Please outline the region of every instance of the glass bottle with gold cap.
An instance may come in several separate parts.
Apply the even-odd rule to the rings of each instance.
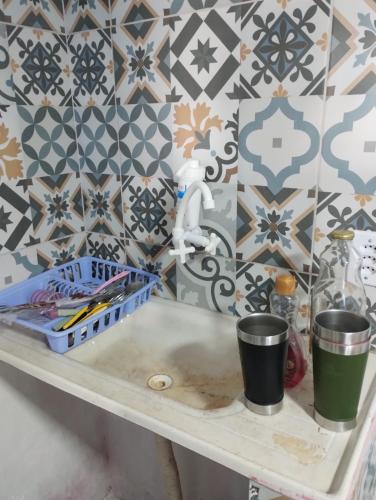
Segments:
[[[324,250],[320,256],[319,263],[319,274],[312,290],[312,297],[311,326],[316,315],[321,311],[331,309],[336,309],[345,310],[361,314],[365,314],[366,310],[366,296],[364,287],[361,276],[361,257],[352,243],[355,233],[351,230],[336,230],[329,235],[332,241],[330,245]]]

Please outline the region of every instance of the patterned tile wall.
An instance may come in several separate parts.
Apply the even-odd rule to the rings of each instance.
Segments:
[[[71,0],[27,3],[20,0],[0,0],[0,32],[2,56],[0,60],[1,149],[1,253],[7,255],[20,249],[30,256],[42,243],[70,239],[87,231],[86,252],[128,262],[159,273],[162,279],[158,295],[236,315],[268,308],[268,297],[277,273],[288,271],[296,276],[301,303],[298,320],[303,330],[307,324],[310,285],[318,270],[318,256],[328,242],[327,234],[335,228],[349,227],[376,230],[376,137],[374,132],[376,120],[376,9],[374,1],[342,2],[338,0]],[[174,172],[188,158],[198,158],[205,165],[217,208],[215,212],[202,212],[201,225],[206,231],[215,232],[221,240],[216,257],[195,254],[184,267],[168,254],[176,213]],[[376,317],[375,290],[370,290],[369,313]]]

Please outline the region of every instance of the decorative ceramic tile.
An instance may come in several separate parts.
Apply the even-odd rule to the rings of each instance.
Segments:
[[[314,259],[313,263],[314,267],[313,272],[318,272],[318,258],[321,253],[330,243],[328,236],[332,231],[352,228],[352,229],[376,231],[376,196],[364,194],[357,194],[353,195],[319,191],[318,198],[317,214],[315,222],[314,239]]]
[[[309,302],[310,282],[310,278],[309,274],[300,274],[281,268],[259,264],[237,261],[236,264],[236,293],[235,314],[242,317],[255,312],[270,312],[270,294],[274,287],[275,281],[278,275],[283,274],[290,274],[295,277],[297,285],[296,294],[299,300],[299,304],[297,320],[297,324],[300,332],[307,329],[310,313]]]
[[[237,91],[239,76],[240,54],[240,39],[238,35],[240,31],[240,20],[236,21],[235,17],[232,13],[228,13],[226,9],[203,11],[179,18],[174,23],[171,32],[171,81],[172,93],[171,100],[179,100],[183,97],[195,100],[199,98],[208,98],[212,100],[217,98],[228,99],[237,99],[238,95]]]
[[[241,75],[240,98],[254,98],[289,95],[293,96],[314,94],[319,95],[324,93],[324,86],[329,34],[330,10],[328,1],[305,0],[275,1],[268,0],[254,2],[249,9],[244,9],[242,17],[242,37],[241,56],[242,62]]]
[[[141,241],[151,245],[155,244],[166,245],[171,241],[171,232],[174,226],[176,197],[173,182],[168,179],[154,179],[129,176],[125,176],[123,182],[123,207],[125,231],[125,237]]]
[[[11,252],[34,243],[32,236],[32,222],[30,206],[27,193],[27,182],[20,180],[8,180],[0,182],[0,253],[4,253]]]
[[[116,22],[118,24],[132,23],[162,16],[169,7],[170,0],[112,0],[112,7],[111,16]]]
[[[266,185],[275,193],[284,187],[309,189],[316,185],[320,143],[320,132],[323,105],[320,98],[313,96],[305,97],[246,100],[240,102],[239,164],[239,182],[249,184]]]
[[[21,130],[16,107],[17,106],[14,105],[10,106],[0,106],[0,180],[15,179],[24,177],[24,169],[21,144],[20,143]]]
[[[325,133],[323,139],[322,151],[323,161],[320,173],[320,186],[324,191],[327,186],[334,186],[338,192],[342,192],[372,194],[376,194],[376,173],[375,169],[376,159],[376,136],[375,132],[376,114],[376,93],[360,96],[336,96],[329,99],[326,108]]]
[[[37,263],[36,245],[28,248],[17,251],[18,252],[0,255],[0,289],[2,290],[7,287],[25,280],[39,272],[43,271]]]
[[[371,332],[374,337],[372,344],[373,344],[373,349],[376,349],[376,287],[365,286],[365,289],[367,297],[367,316],[370,321],[371,325]]]
[[[84,198],[85,212],[85,226],[87,231],[110,234],[120,237],[124,236],[121,191],[121,177],[115,175],[95,174],[92,173],[88,174],[82,174],[81,178]]]
[[[171,129],[172,125],[171,110],[171,104],[140,104],[136,105],[118,106],[117,109],[119,120],[119,130],[120,164],[121,172],[127,174],[134,174],[146,177],[173,177],[173,170],[180,165],[173,165],[172,148],[172,136]]]
[[[17,104],[24,104],[33,105],[37,104],[46,105],[71,105],[71,95],[69,77],[69,70],[66,37],[53,32],[28,28],[22,28],[7,25],[8,34],[9,52],[12,62],[14,88]]]
[[[60,32],[64,32],[63,5],[62,0],[3,0],[3,12],[6,17],[12,24],[28,26],[40,29],[50,30]]]
[[[88,255],[87,251],[86,234],[87,233],[81,232],[62,238],[36,246],[37,256],[37,261],[39,268],[43,271],[66,263],[78,258]]]
[[[207,167],[205,180],[213,182],[236,183],[238,168],[238,141],[239,107],[238,101],[226,101],[216,100],[207,102],[201,101],[194,102],[185,100],[173,105],[173,121],[172,125],[174,148],[174,162],[177,168],[188,159],[195,158]]]
[[[141,269],[159,276],[161,280],[156,287],[154,294],[162,298],[176,300],[176,259],[168,254],[169,248],[157,245],[149,245],[144,243],[131,240],[125,240],[127,259],[128,265]]]
[[[170,5],[168,10],[165,10],[165,15],[184,14],[200,9],[226,7],[224,6],[229,6],[232,4],[236,4],[249,0],[170,0]]]
[[[236,200],[237,186],[233,184],[227,184],[211,183],[210,187],[215,204],[215,210],[205,210],[201,209],[199,224],[205,236],[212,233],[219,237],[220,242],[216,250],[217,255],[229,258],[235,258],[236,248],[236,223],[237,211]]]
[[[9,54],[8,44],[7,37],[6,25],[0,23],[0,105],[10,104],[15,101],[11,68],[11,60]]]
[[[100,106],[102,107],[75,108],[75,117],[77,129],[77,135],[78,147],[80,155],[80,167],[85,171],[99,174],[111,171],[119,175],[120,171],[118,157],[118,137],[117,132],[118,124],[115,106]]]
[[[156,20],[126,25],[117,28],[113,37],[113,46],[115,66],[115,78],[117,101],[122,104],[153,103],[166,101],[166,97],[170,92],[170,52],[169,27],[160,20]]]
[[[337,0],[334,4],[329,76],[327,83],[328,87],[327,91],[329,95],[348,94],[364,94],[376,88],[376,6],[373,0],[341,1]]]
[[[67,0],[65,7],[65,23],[68,32],[75,32],[95,29],[108,26],[110,22],[109,0]]]
[[[235,295],[235,261],[231,259],[227,259],[220,257],[209,256],[205,254],[191,255],[188,258],[187,263],[183,265],[177,259],[177,300],[192,305],[224,313],[231,314]]]
[[[78,33],[69,37],[70,61],[72,75],[73,95],[74,103],[79,106],[88,106],[114,104],[114,89],[113,58],[111,38],[111,33],[109,29],[105,29]]]
[[[122,239],[112,236],[103,234],[93,233],[87,233],[87,255],[103,259],[110,260],[121,263],[126,263],[126,256],[124,242]]]
[[[310,272],[313,222],[315,203],[315,193],[310,191],[286,188],[274,194],[268,187],[239,185],[238,196],[237,229],[237,259],[255,262],[272,266],[281,267],[303,272]]]
[[[79,173],[74,174],[65,174],[46,177],[33,178],[32,182],[29,187],[29,194],[34,233],[34,237],[40,241],[48,241],[64,237],[84,230],[82,197]]]
[[[73,112],[73,107],[60,107],[18,106],[18,119],[22,130],[21,139],[24,157],[25,176],[30,177],[37,175],[56,175],[68,171],[79,171],[77,148]]]

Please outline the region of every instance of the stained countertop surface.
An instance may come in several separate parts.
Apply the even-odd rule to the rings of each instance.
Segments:
[[[265,417],[255,415],[245,408],[241,395],[241,378],[234,318],[170,301],[153,298],[149,303],[107,331],[63,356],[49,350],[42,336],[2,324],[0,339],[0,360],[56,387],[170,439],[288,497],[300,499],[340,499],[351,498],[350,494],[356,482],[360,464],[371,438],[376,435],[376,354],[370,354],[363,387],[357,429],[338,435],[319,427],[312,418],[313,402],[312,375],[310,371],[298,387],[286,393],[283,410],[275,416]],[[151,375],[167,372],[174,382],[170,390],[160,392],[151,390],[146,383]]]

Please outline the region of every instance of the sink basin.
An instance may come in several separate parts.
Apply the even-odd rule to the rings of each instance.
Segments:
[[[89,367],[102,374],[124,382],[130,383],[140,388],[196,410],[212,411],[222,409],[242,409],[239,399],[243,387],[237,343],[235,319],[221,314],[201,310],[198,316],[196,308],[192,307],[187,315],[187,306],[174,302],[163,301],[163,313],[160,299],[153,299],[132,315],[92,340],[63,355]],[[166,375],[171,378],[172,383],[170,387],[157,381],[156,390],[149,387],[148,380],[155,375]],[[184,318],[190,317],[188,321],[182,321],[184,307]]]

